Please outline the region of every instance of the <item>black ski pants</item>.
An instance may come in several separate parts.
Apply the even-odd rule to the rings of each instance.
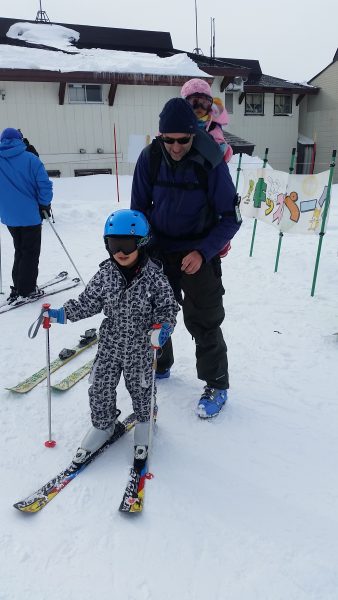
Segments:
[[[187,329],[196,342],[196,365],[198,378],[206,382],[209,386],[220,389],[228,389],[229,385],[227,351],[227,347],[220,326],[224,319],[223,294],[222,275],[220,259],[217,255],[208,263],[203,263],[197,274],[189,275],[181,271],[182,258],[187,253],[173,253],[171,254],[161,254],[159,257],[163,263],[164,271],[167,276],[175,294],[176,299],[182,306],[184,322]],[[173,346],[170,338],[163,348],[157,362],[157,370],[161,372],[171,367],[174,363]]]
[[[7,226],[13,240],[15,252],[12,273],[13,285],[20,296],[27,296],[35,290],[38,274],[38,268],[41,245],[41,224],[33,226],[23,226],[17,227]]]

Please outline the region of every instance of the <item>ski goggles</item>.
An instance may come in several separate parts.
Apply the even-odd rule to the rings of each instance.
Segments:
[[[194,110],[201,108],[207,111],[211,108],[213,100],[208,96],[195,94],[188,97],[187,96],[187,100]]]
[[[173,144],[176,142],[180,145],[184,145],[189,143],[191,140],[192,135],[188,135],[190,136],[187,136],[179,138],[173,138],[165,136],[162,136],[160,140],[166,144],[172,145]]]
[[[112,255],[116,254],[121,251],[123,254],[128,255],[134,252],[138,247],[138,243],[140,238],[133,236],[116,236],[112,237],[108,236],[106,239],[107,246],[109,251]]]

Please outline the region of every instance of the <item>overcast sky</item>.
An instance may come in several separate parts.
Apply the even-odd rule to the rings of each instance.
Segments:
[[[197,0],[198,14],[198,44],[205,55],[210,55],[210,19],[215,17],[216,41],[216,56],[259,60],[263,73],[295,81],[307,81],[330,63],[338,47],[338,0],[321,0],[313,4],[308,0],[216,0],[208,1]],[[196,47],[195,26],[195,0],[42,0],[42,7],[47,13],[51,21],[62,23],[75,23],[101,26],[162,31],[170,31],[174,48],[191,51]],[[0,16],[34,20],[39,7],[39,0],[0,0]]]

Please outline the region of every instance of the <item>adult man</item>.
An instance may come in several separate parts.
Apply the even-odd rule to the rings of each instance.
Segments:
[[[13,239],[15,253],[12,271],[13,285],[7,302],[13,303],[20,297],[28,297],[39,293],[36,286],[41,245],[41,224],[45,212],[50,217],[50,205],[53,197],[52,184],[42,163],[38,157],[31,153],[26,151],[26,146],[23,141],[21,132],[13,128],[7,128],[0,135],[0,219],[7,227]]]
[[[221,151],[212,138],[198,128],[197,118],[188,102],[178,97],[168,101],[161,112],[159,126],[160,134],[153,143],[142,152],[137,162],[133,179],[131,208],[140,210],[146,215],[152,227],[153,243],[177,298],[182,304],[185,325],[195,340],[196,346],[196,362],[198,378],[206,382],[204,391],[198,403],[197,414],[203,418],[215,417],[224,405],[229,387],[227,349],[220,327],[224,317],[222,298],[224,291],[222,284],[219,252],[227,241],[232,238],[240,227],[240,220],[235,189]],[[168,377],[174,360],[172,347],[170,339],[158,360],[158,377]]]

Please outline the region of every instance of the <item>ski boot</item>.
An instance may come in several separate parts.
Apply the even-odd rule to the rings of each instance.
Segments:
[[[227,390],[222,390],[210,387],[211,386],[206,385],[203,393],[199,401],[197,409],[197,415],[201,418],[205,419],[210,418],[217,416],[223,407],[227,399]]]

